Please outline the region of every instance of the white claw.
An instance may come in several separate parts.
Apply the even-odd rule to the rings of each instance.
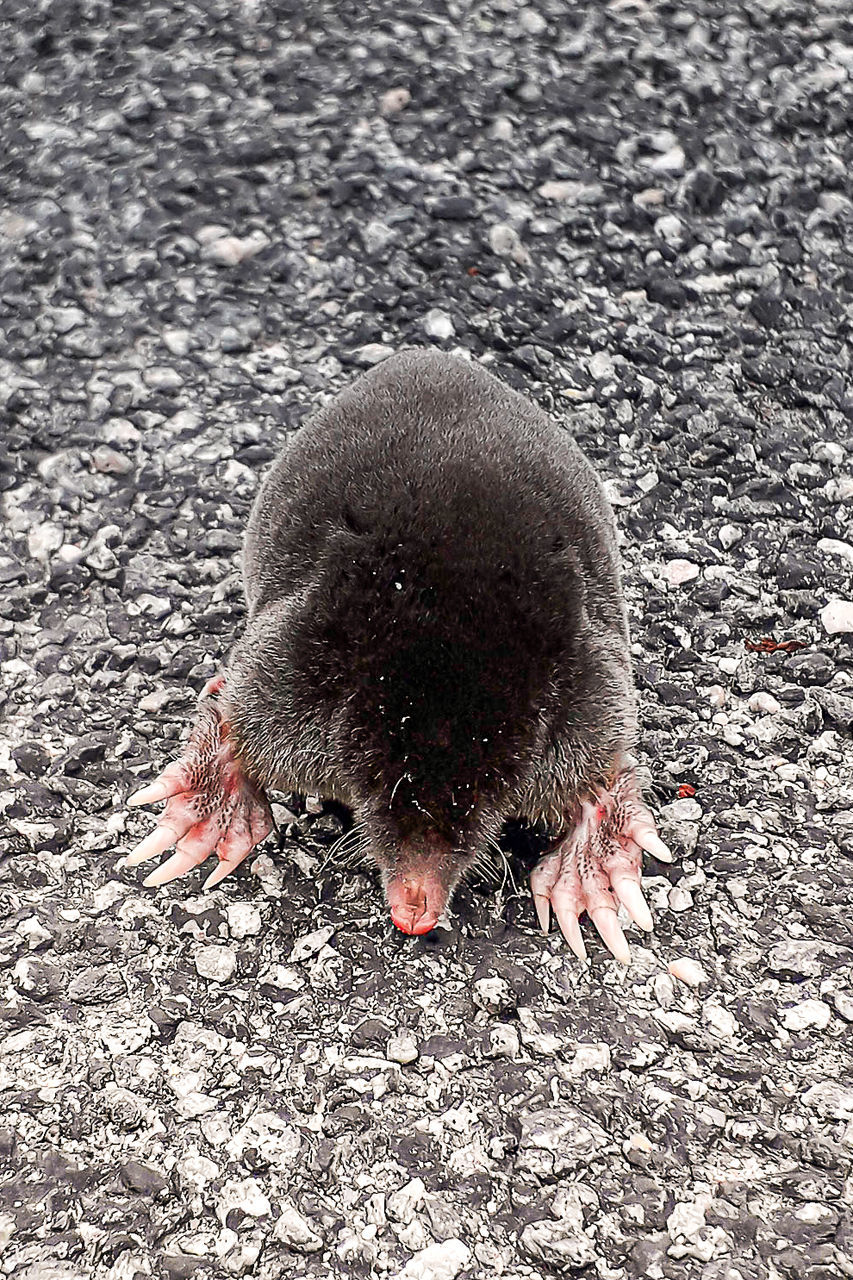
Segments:
[[[598,907],[589,912],[595,926],[605,944],[618,962],[626,966],[630,965],[630,950],[614,910],[609,907]]]
[[[587,959],[587,954],[578,919],[570,910],[560,910],[559,906],[552,904],[562,932],[571,949],[577,958],[584,963]]]
[[[188,789],[188,779],[180,765],[174,764],[169,766],[152,782],[135,792],[127,801],[128,805],[135,806],[152,803],[169,798],[184,792]]]
[[[198,859],[184,852],[177,852],[168,859],[151,873],[143,882],[144,887],[158,887],[182,876],[198,864]]]
[[[673,853],[652,828],[634,827],[631,833],[636,842],[645,850],[660,861],[667,863],[673,863]]]
[[[201,892],[209,890],[214,887],[229,874],[232,868],[224,867],[224,864],[220,863],[201,885]]]
[[[550,904],[547,895],[533,893],[533,898],[539,924],[543,933],[547,934],[550,929]]]
[[[212,888],[234,871],[243,859],[242,858],[232,864],[224,860],[220,861],[216,867],[207,878],[202,885],[202,891]]]
[[[242,862],[242,858],[234,863],[226,863],[223,861],[211,871],[210,875],[202,885],[202,891],[206,888],[212,888],[227,876],[231,876],[231,873],[236,871]]]
[[[169,792],[167,787],[161,781],[156,781],[141,788],[128,798],[126,802],[128,806],[137,806],[152,803],[167,798]]]
[[[635,880],[626,877],[612,881],[612,888],[618,899],[638,927],[647,932],[651,931],[653,927],[652,917],[641,888]]]
[[[125,866],[134,867],[145,861],[158,856],[164,852],[170,847],[185,833],[181,830],[177,830],[168,824],[160,823],[127,857]]]

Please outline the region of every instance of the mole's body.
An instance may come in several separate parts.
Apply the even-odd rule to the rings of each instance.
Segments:
[[[232,870],[271,829],[266,788],[317,793],[349,804],[382,871],[393,920],[407,932],[422,933],[435,925],[461,875],[510,817],[545,821],[556,837],[531,878],[540,918],[547,927],[549,900],[574,950],[584,952],[577,917],[587,909],[613,952],[626,960],[627,946],[616,919],[617,898],[643,928],[652,924],[639,885],[640,847],[668,856],[636,788],[628,756],[637,726],[613,518],[594,471],[566,431],[478,366],[434,351],[407,351],[370,370],[313,417],[289,441],[264,483],[250,517],[243,564],[249,621],[222,677],[210,683],[185,754],[134,800],[170,799],[158,827],[130,858],[135,863],[177,844],[177,851],[147,882],[161,884],[218,852],[214,882]]]

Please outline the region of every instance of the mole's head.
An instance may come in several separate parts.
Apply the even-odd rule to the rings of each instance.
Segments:
[[[446,803],[439,804],[434,790],[429,812],[422,808],[411,779],[401,775],[394,798],[372,796],[361,816],[361,826],[367,838],[369,851],[379,868],[392,921],[404,933],[422,935],[436,926],[459,882],[476,861],[481,850],[500,830],[502,818],[496,815],[491,819],[474,803],[463,806],[448,792]]]

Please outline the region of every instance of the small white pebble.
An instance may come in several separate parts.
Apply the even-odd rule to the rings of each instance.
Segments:
[[[691,987],[696,987],[709,981],[708,975],[703,967],[696,961],[688,957],[680,957],[668,964],[667,969],[672,976]]]
[[[101,429],[101,433],[107,442],[115,446],[130,446],[139,443],[143,437],[141,432],[126,419],[120,418],[112,418],[107,421]]]
[[[36,560],[46,562],[54,552],[58,550],[63,544],[65,535],[62,527],[55,523],[46,521],[31,528],[28,534],[28,550],[31,557]]]
[[[133,471],[134,462],[124,454],[105,444],[96,447],[92,454],[92,462],[95,469],[100,472],[106,474],[125,475]]]
[[[489,246],[494,254],[499,257],[510,257],[519,264],[523,264],[529,261],[529,256],[521,241],[518,231],[508,223],[499,223],[490,227],[488,233]]]
[[[439,309],[431,309],[424,318],[424,330],[428,336],[443,340],[451,338],[455,332],[454,322],[447,313]]]
[[[190,351],[192,334],[187,329],[165,329],[161,336],[163,342],[171,354],[180,357],[186,356]]]
[[[181,696],[179,692],[176,700],[175,696],[176,690],[167,688],[153,691],[143,696],[138,703],[139,710],[146,713],[158,713],[171,702],[179,700]]]
[[[781,709],[781,705],[773,695],[765,691],[758,691],[750,696],[748,703],[749,710],[763,714],[772,715],[777,714]]]
[[[402,1270],[397,1273],[394,1280],[454,1280],[471,1262],[471,1251],[459,1238],[450,1238],[424,1247],[409,1258]]]
[[[662,206],[666,198],[666,192],[661,187],[650,187],[642,190],[633,195],[632,200],[634,204],[642,208],[651,209]]]
[[[544,32],[547,28],[547,22],[543,15],[531,8],[524,8],[519,12],[518,19],[520,28],[526,33],[532,35],[538,35]]]
[[[305,1254],[317,1252],[323,1247],[322,1237],[315,1231],[310,1221],[306,1218],[291,1204],[283,1204],[273,1232],[276,1239],[284,1243],[296,1252]]]
[[[655,975],[652,985],[655,997],[659,1005],[663,1008],[669,1008],[674,1003],[675,993],[674,985],[669,975],[664,973],[659,973]]]
[[[513,138],[514,129],[512,121],[506,117],[497,117],[491,127],[490,133],[495,140],[502,141],[509,141]]]
[[[685,559],[674,559],[665,565],[663,570],[664,578],[670,586],[679,586],[697,578],[700,571],[699,566]]]
[[[286,991],[301,991],[305,985],[305,979],[301,972],[293,966],[278,964],[273,964],[259,974],[256,982],[260,985],[266,985]]]
[[[220,1173],[219,1166],[206,1157],[191,1151],[180,1159],[177,1164],[177,1169],[182,1181],[196,1188],[202,1189]]]
[[[168,616],[172,609],[172,601],[167,597],[157,597],[143,592],[135,602],[139,613],[149,616],[155,619],[161,619]]]
[[[832,1015],[829,1005],[819,999],[807,999],[784,1010],[780,1020],[787,1030],[800,1031],[810,1029],[824,1030],[828,1025]]]
[[[257,231],[243,238],[228,235],[212,240],[204,246],[203,257],[219,265],[234,266],[254,256],[269,245],[270,241],[263,232]]]
[[[853,545],[836,539],[827,538],[823,538],[817,541],[817,550],[828,555],[836,556],[847,561],[848,563],[853,564]]]
[[[506,1023],[497,1023],[489,1031],[489,1047],[486,1051],[487,1056],[495,1058],[506,1058],[512,1060],[517,1059],[520,1053],[520,1041],[519,1034],[516,1028]]]
[[[611,1064],[611,1051],[607,1044],[600,1042],[580,1043],[569,1066],[569,1072],[572,1077],[577,1077],[589,1072],[604,1072],[609,1071]]]
[[[57,331],[63,334],[69,332],[73,329],[86,323],[86,314],[78,307],[59,307],[53,313],[53,322]]]
[[[588,361],[588,367],[591,377],[597,382],[603,382],[612,379],[615,375],[615,365],[612,355],[604,351],[600,351],[593,354]]]
[[[727,700],[727,694],[725,689],[721,686],[715,684],[707,689],[708,699],[711,706],[718,709],[724,706]]]
[[[832,1002],[836,1012],[848,1022],[853,1022],[853,995],[846,994],[845,992],[835,992],[832,996]]]
[[[407,1223],[412,1221],[416,1212],[423,1202],[425,1191],[425,1184],[420,1178],[415,1177],[388,1196],[387,1203],[387,1212],[389,1217],[400,1222]]]
[[[853,476],[846,475],[831,478],[824,487],[824,493],[829,500],[835,502],[844,502],[853,498]]]
[[[680,822],[695,822],[700,820],[703,814],[702,805],[692,797],[684,797],[673,801],[662,807],[661,816],[665,821]]]
[[[218,239],[224,238],[228,233],[227,227],[217,224],[206,224],[195,232],[195,238],[199,244],[206,245]]]
[[[260,933],[262,926],[261,914],[255,906],[245,902],[230,903],[226,910],[229,931],[232,937],[240,939]]]
[[[686,162],[685,152],[680,145],[676,145],[654,159],[648,166],[651,170],[657,173],[678,174],[683,173]]]
[[[718,539],[722,547],[727,550],[742,540],[743,532],[739,527],[732,524],[725,524],[720,529],[718,533]]]
[[[380,99],[380,108],[381,114],[386,116],[399,113],[407,107],[411,100],[411,94],[408,88],[398,87],[387,90]]]
[[[358,363],[365,366],[372,366],[394,354],[394,348],[386,344],[378,343],[369,343],[356,350],[354,355]]]
[[[491,975],[475,981],[472,988],[472,997],[474,1002],[479,1008],[497,1010],[511,998],[511,992],[509,986],[505,979],[498,975]]]
[[[199,948],[194,957],[196,969],[200,976],[215,981],[224,982],[231,978],[236,967],[236,953],[231,947],[218,945],[207,945]]]
[[[816,461],[829,463],[836,466],[842,466],[845,456],[845,450],[839,443],[832,441],[815,441],[811,449],[811,455]]]
[[[848,633],[853,632],[853,602],[840,599],[836,599],[827,604],[821,611],[820,618],[825,631],[829,634]]]
[[[271,1213],[271,1203],[253,1178],[225,1182],[217,1198],[218,1215],[223,1223],[231,1210],[236,1208],[252,1218],[266,1217]]]
[[[360,230],[361,238],[366,252],[371,256],[386,254],[397,240],[398,234],[396,230],[380,219],[374,218],[367,222]]]
[[[670,910],[677,913],[685,912],[693,908],[693,897],[689,890],[685,889],[677,885],[670,890],[668,897],[668,905]]]
[[[549,180],[537,187],[537,194],[544,199],[556,201],[570,201],[577,196],[579,184],[574,181]]]
[[[153,389],[166,392],[179,389],[183,386],[184,380],[180,373],[172,367],[163,365],[154,365],[143,370],[142,376],[145,383]]]
[[[680,219],[672,214],[665,214],[656,220],[654,227],[655,233],[670,244],[680,244],[683,238],[683,225]]]
[[[385,1053],[387,1059],[404,1065],[416,1060],[419,1053],[416,1041],[411,1035],[404,1034],[393,1036],[388,1040]]]
[[[331,926],[325,926],[296,940],[289,956],[290,961],[298,963],[318,953],[326,944],[335,933],[335,928]]]
[[[713,1000],[707,1000],[703,1006],[703,1018],[711,1030],[721,1039],[727,1041],[733,1040],[737,1034],[739,1029],[738,1022],[729,1010]]]

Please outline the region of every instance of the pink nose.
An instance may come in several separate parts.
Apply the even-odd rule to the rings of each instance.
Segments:
[[[386,892],[392,920],[396,927],[406,934],[415,935],[425,934],[435,927],[446,903],[446,892],[439,882],[429,877],[411,876],[399,876],[391,879],[387,885]]]
[[[436,926],[438,917],[432,913],[413,905],[401,905],[391,908],[391,917],[393,922],[402,932],[412,935],[421,935],[426,933]]]

